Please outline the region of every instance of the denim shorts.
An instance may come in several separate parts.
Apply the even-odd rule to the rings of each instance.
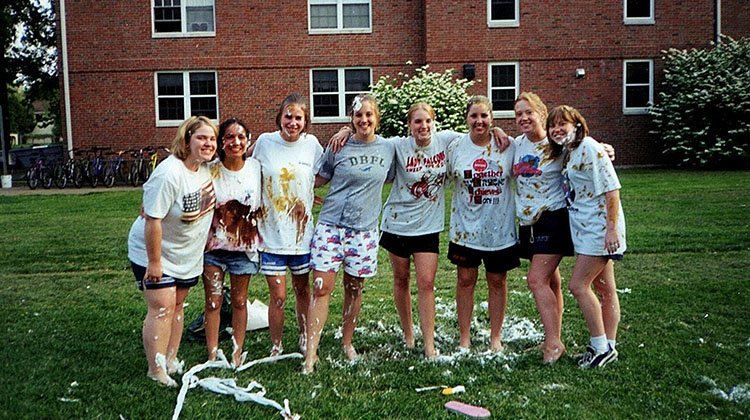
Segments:
[[[175,278],[165,273],[164,272],[162,277],[159,282],[148,281],[144,281],[144,277],[146,272],[146,267],[136,264],[131,261],[131,266],[136,282],[138,289],[142,291],[145,289],[150,290],[167,288],[172,287],[189,288],[195,286],[198,282],[199,276],[188,279],[181,279]]]
[[[260,272],[265,275],[272,276],[284,276],[288,267],[292,274],[295,275],[307,274],[310,270],[310,254],[292,255],[277,254],[264,252],[261,252],[261,267]]]
[[[251,275],[259,272],[259,262],[251,261],[245,252],[239,251],[213,250],[204,254],[204,266],[214,266],[218,267],[224,272],[237,275]]]

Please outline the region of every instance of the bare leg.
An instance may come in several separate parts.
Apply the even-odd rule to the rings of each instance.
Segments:
[[[399,316],[404,337],[404,342],[407,348],[414,348],[415,342],[413,330],[412,311],[410,288],[410,259],[401,257],[389,252],[389,255],[393,270],[393,292],[396,309]]]
[[[598,277],[606,265],[608,260],[603,257],[582,255],[578,254],[576,260],[569,286],[571,292],[577,301],[585,319],[591,336],[593,337],[605,335],[605,331],[600,302],[591,287],[593,280]]]
[[[311,304],[308,312],[307,327],[307,350],[303,370],[303,374],[308,374],[313,372],[314,366],[318,359],[317,352],[323,328],[328,317],[330,297],[335,284],[336,272],[321,272],[317,270],[313,272],[313,287]]]
[[[293,287],[296,298],[296,314],[299,332],[299,340],[300,350],[304,353],[306,352],[307,342],[307,315],[310,305],[310,294],[309,273],[305,273],[305,274],[293,275],[292,278]]]
[[[470,335],[470,330],[474,301],[474,294],[475,286],[477,281],[478,269],[476,268],[457,267],[457,281],[456,300],[458,321],[460,338],[459,339],[459,347],[468,350],[471,344]]]
[[[616,340],[618,326],[620,319],[620,307],[619,298],[617,294],[614,270],[614,264],[612,260],[608,260],[599,278],[594,283],[594,287],[601,299],[602,316],[606,335],[609,340]]]
[[[284,325],[284,308],[286,297],[286,276],[279,276],[265,275],[269,289],[269,301],[268,309],[269,331],[272,342],[272,346],[271,355],[275,355],[279,354],[283,351],[282,340]]]
[[[233,342],[232,362],[234,367],[239,367],[241,363],[241,356],[245,338],[247,325],[247,297],[250,275],[233,275],[231,277],[231,294],[232,316]]]
[[[488,287],[488,300],[490,323],[490,350],[494,352],[499,352],[503,350],[502,338],[501,336],[507,302],[507,272],[498,273],[486,272]]]
[[[364,278],[352,276],[345,272],[343,277],[344,279],[344,298],[342,336],[342,343],[345,354],[349,360],[353,360],[357,358],[357,353],[353,346],[352,341],[357,319],[361,310],[362,290],[364,283]]]
[[[167,351],[167,360],[168,372],[172,374],[171,370],[176,370],[174,367],[177,360],[177,355],[181,341],[184,323],[184,302],[190,289],[185,287],[177,287],[175,295],[176,296],[175,300],[174,315],[171,325],[171,329]]]
[[[559,272],[557,268],[562,259],[562,255],[537,254],[533,256],[527,277],[528,285],[534,296],[537,309],[538,309],[545,334],[545,340],[543,346],[543,362],[550,363],[556,361],[566,351],[561,339],[561,310],[563,306]]]
[[[420,324],[424,345],[424,355],[428,358],[434,358],[436,354],[434,339],[435,321],[435,297],[434,284],[438,261],[438,254],[434,253],[414,253],[414,262],[416,274],[416,281],[418,289],[418,308],[420,320]]]
[[[148,364],[147,376],[167,386],[177,386],[176,382],[166,373],[166,358],[175,310],[176,286],[162,289],[144,290],[144,297],[148,306],[146,318],[144,320],[142,334],[144,347]],[[157,355],[163,358],[164,364],[157,363]]]
[[[223,301],[223,285],[224,273],[219,267],[207,265],[204,266],[203,281],[205,298],[204,309],[204,317],[206,341],[208,354],[208,360],[215,360],[218,349],[218,340],[220,324],[220,311]]]

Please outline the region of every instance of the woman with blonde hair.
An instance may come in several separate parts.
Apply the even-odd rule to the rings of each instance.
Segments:
[[[215,197],[207,162],[213,159],[216,150],[217,128],[211,120],[205,117],[191,117],[182,123],[170,147],[172,154],[159,164],[143,187],[143,204],[142,213],[135,221],[130,230],[128,240],[128,255],[138,288],[142,291],[148,308],[143,327],[143,342],[148,364],[148,377],[166,386],[178,386],[170,375],[179,372],[182,366],[177,357],[182,334],[184,319],[183,303],[191,286],[196,285],[203,270],[203,251],[214,211]]]

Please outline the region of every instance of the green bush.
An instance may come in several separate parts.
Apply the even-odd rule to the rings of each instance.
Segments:
[[[662,91],[659,95],[659,103],[653,106],[650,112],[656,127],[655,132],[663,141],[663,151],[670,160],[681,166],[709,168],[734,168],[750,166],[750,39],[736,40],[723,37],[722,42],[705,51],[695,49],[690,51],[671,49],[665,52],[665,79]]]
[[[413,77],[400,72],[397,77],[381,76],[371,90],[378,103],[381,111],[380,133],[386,137],[407,135],[406,113],[412,104],[421,101],[428,103],[435,109],[436,117],[436,129],[449,129],[459,131],[465,131],[465,108],[468,96],[465,90],[475,82],[464,79],[453,79],[454,72],[451,68],[442,73],[428,72],[429,64],[416,69]]]

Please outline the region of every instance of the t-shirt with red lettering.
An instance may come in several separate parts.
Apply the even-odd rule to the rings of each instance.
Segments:
[[[448,178],[453,180],[455,184],[452,200],[450,223],[450,241],[460,245],[479,250],[492,251],[504,249],[514,245],[517,241],[515,221],[514,195],[511,185],[513,154],[512,150],[500,152],[493,138],[487,146],[476,146],[467,133],[449,145],[447,150]]]

